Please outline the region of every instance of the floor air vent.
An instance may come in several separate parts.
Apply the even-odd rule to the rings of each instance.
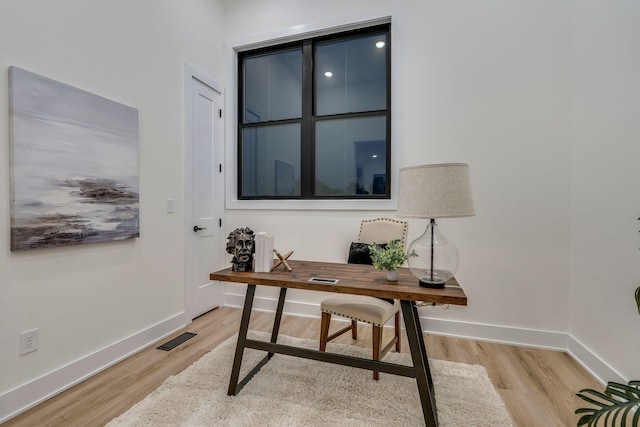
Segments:
[[[156,348],[159,349],[167,351],[171,350],[181,344],[193,337],[197,335],[198,334],[186,332],[174,338],[160,346]]]

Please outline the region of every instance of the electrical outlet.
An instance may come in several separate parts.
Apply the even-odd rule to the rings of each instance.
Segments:
[[[175,203],[174,199],[167,199],[166,205],[167,211],[167,213],[174,213],[175,209]]]
[[[20,338],[19,355],[22,355],[38,350],[38,345],[39,331],[36,327],[35,329],[30,330],[20,333]]]

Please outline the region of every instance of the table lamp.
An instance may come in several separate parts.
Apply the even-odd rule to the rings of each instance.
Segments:
[[[399,172],[397,216],[411,218],[428,218],[430,221],[424,233],[408,246],[408,264],[411,271],[418,279],[420,286],[431,288],[443,288],[446,281],[453,277],[458,267],[458,251],[454,244],[439,232],[435,219],[440,218],[452,218],[474,216],[474,211],[468,165],[459,163],[425,165],[401,168]]]

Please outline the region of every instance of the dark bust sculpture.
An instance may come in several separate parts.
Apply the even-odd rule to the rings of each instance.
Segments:
[[[253,270],[252,263],[254,251],[254,233],[250,228],[246,227],[242,228],[238,228],[229,234],[226,248],[226,252],[233,255],[232,264],[232,270],[238,272],[245,272]]]

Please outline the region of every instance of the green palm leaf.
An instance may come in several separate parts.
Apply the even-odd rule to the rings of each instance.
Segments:
[[[640,426],[640,381],[630,381],[627,385],[614,382],[609,382],[603,393],[592,389],[584,389],[577,393],[578,397],[596,407],[580,408],[575,411],[576,414],[585,414],[580,417],[577,425],[581,426],[585,425],[589,427],[604,426],[612,427],[617,426],[627,426],[628,421],[631,421],[631,426]]]

